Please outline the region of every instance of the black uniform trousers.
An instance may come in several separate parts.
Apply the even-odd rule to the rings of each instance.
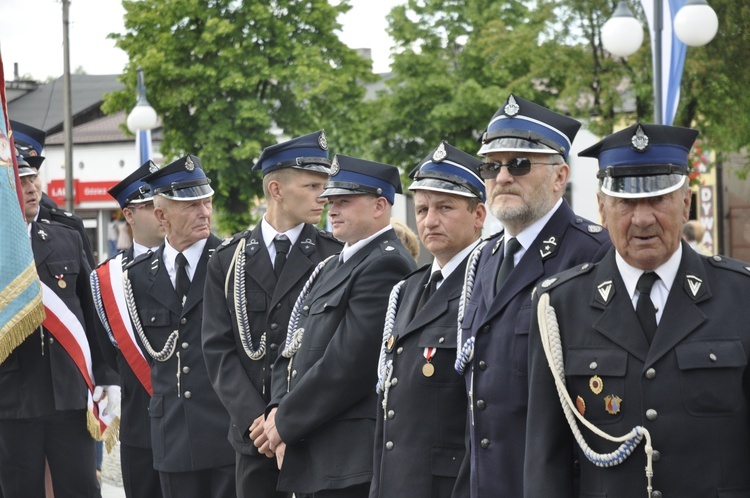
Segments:
[[[151,448],[143,448],[120,443],[120,458],[122,477],[126,498],[161,498],[161,486],[159,474],[153,467],[153,453]]]

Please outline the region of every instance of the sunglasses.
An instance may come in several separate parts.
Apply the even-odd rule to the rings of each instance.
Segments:
[[[537,162],[532,162],[530,159],[522,157],[516,157],[504,163],[496,162],[488,162],[482,163],[479,167],[480,177],[485,180],[491,180],[496,178],[503,166],[507,167],[509,173],[513,176],[522,176],[530,173],[532,164],[541,165],[553,165],[557,163]]]

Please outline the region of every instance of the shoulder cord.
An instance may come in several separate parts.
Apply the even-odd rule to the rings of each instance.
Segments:
[[[152,358],[160,362],[164,362],[170,359],[173,354],[174,354],[179,336],[178,330],[174,330],[168,337],[162,350],[158,352],[153,348],[145,335],[135,302],[131,284],[128,276],[129,270],[125,270],[122,277],[125,297],[128,310],[135,330],[143,344],[146,351]]]
[[[399,294],[404,282],[403,280],[394,286],[390,294],[388,304],[384,325],[383,335],[378,363],[378,380],[376,386],[376,393],[384,393],[382,407],[385,415],[387,408],[388,395],[391,384],[391,378],[393,371],[393,359],[386,361],[386,350],[393,331],[398,303]]]
[[[652,459],[653,450],[649,431],[641,426],[636,426],[626,435],[619,437],[610,436],[587,420],[577,410],[565,386],[564,367],[564,361],[558,323],[555,310],[549,303],[549,294],[545,293],[540,297],[537,310],[537,315],[544,352],[552,373],[565,416],[576,441],[588,460],[598,467],[612,467],[620,464],[628,458],[645,435],[646,441],[645,449],[647,460],[646,471],[648,496],[651,497],[653,472]],[[618,443],[622,443],[616,451],[605,454],[595,453],[586,442],[576,422],[576,418],[587,428],[596,435],[606,440]]]
[[[459,301],[457,324],[457,354],[454,368],[459,375],[463,375],[468,364],[472,361],[474,353],[474,337],[468,338],[465,344],[463,343],[462,334],[462,323],[464,316],[465,308],[471,298],[473,290],[478,262],[480,258],[482,250],[488,242],[483,240],[472,252],[467,263],[462,291]]]
[[[232,259],[226,276],[224,292],[227,299],[229,298],[229,287],[232,274],[234,274],[234,288],[233,297],[236,320],[241,343],[245,352],[250,359],[256,361],[261,359],[265,356],[266,350],[266,332],[262,333],[257,350],[253,348],[252,336],[250,330],[246,302],[245,272],[246,258],[245,250],[246,244],[245,238],[242,238],[238,244]]]
[[[305,330],[304,328],[297,328],[302,305],[308,296],[314,282],[325,265],[329,261],[333,258],[338,257],[338,253],[330,256],[318,264],[310,275],[304,286],[293,307],[288,327],[284,350],[281,352],[282,356],[289,359],[287,370],[287,393],[290,389],[291,377],[293,358],[300,347]]]
[[[96,271],[92,271],[90,275],[90,283],[94,300],[96,311],[111,343],[112,343],[114,347],[119,348],[118,344],[114,336],[104,308],[98,275]]]

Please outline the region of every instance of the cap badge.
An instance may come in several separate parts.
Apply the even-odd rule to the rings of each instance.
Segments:
[[[447,151],[446,151],[444,143],[441,142],[437,149],[435,151],[431,159],[435,162],[442,162],[447,156]]]
[[[328,150],[328,146],[327,139],[326,135],[324,131],[321,131],[321,133],[318,138],[318,143],[321,149],[324,150]]]
[[[329,176],[335,176],[340,170],[340,168],[337,156],[335,156],[331,164]]]
[[[517,115],[520,110],[520,108],[515,99],[513,95],[510,95],[507,103],[504,108],[505,115],[511,117]]]
[[[631,140],[632,145],[635,150],[642,152],[646,150],[649,144],[649,139],[645,132],[640,124],[637,128],[635,133]]]
[[[152,163],[149,166],[149,172],[152,173],[159,171],[159,167],[156,164]]]
[[[187,156],[185,167],[187,171],[193,171],[195,168],[194,162],[192,160],[190,156]]]

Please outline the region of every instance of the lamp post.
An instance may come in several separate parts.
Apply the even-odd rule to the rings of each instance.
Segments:
[[[126,121],[126,124],[129,130],[136,135],[136,146],[139,152],[139,166],[151,158],[151,143],[150,130],[157,126],[157,114],[146,98],[146,90],[145,81],[142,68],[137,68],[138,77],[138,81],[136,89],[137,93],[137,100],[136,105],[129,114]]]
[[[714,37],[718,29],[718,19],[714,10],[707,4],[706,0],[687,0],[674,16],[674,31],[681,42],[689,46],[701,46],[710,42]],[[614,55],[625,57],[632,55],[641,45],[643,38],[642,28],[629,9],[626,1],[620,0],[612,17],[602,26],[602,41],[604,48]],[[664,26],[664,0],[653,0],[652,43],[654,102],[654,122],[659,125],[664,123],[662,108],[663,97],[662,86],[662,73],[663,59],[662,33]],[[648,1],[642,0],[645,8]],[[684,50],[681,56],[684,62]]]

